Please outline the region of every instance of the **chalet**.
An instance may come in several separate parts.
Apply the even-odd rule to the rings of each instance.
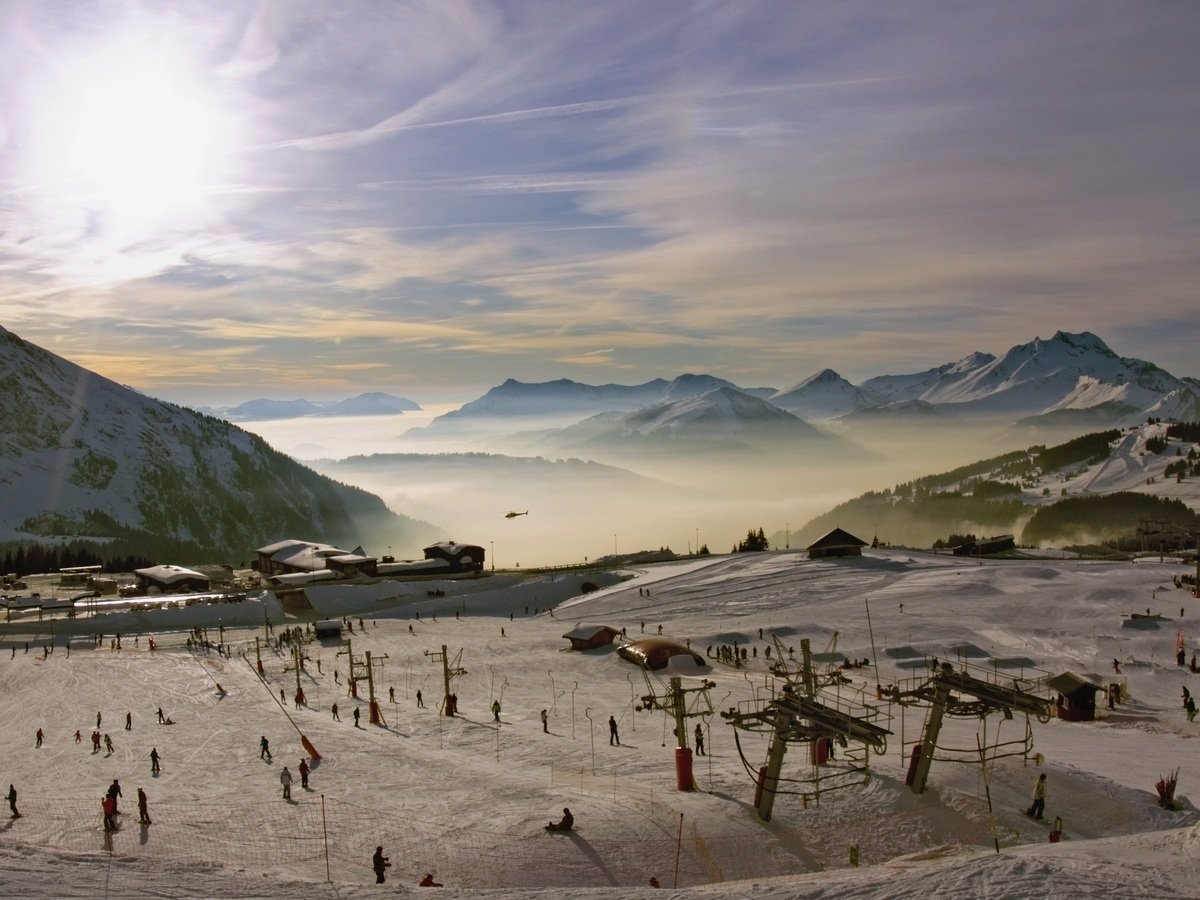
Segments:
[[[205,575],[190,569],[172,565],[159,565],[152,567],[133,570],[141,592],[157,591],[161,593],[200,592],[209,591],[210,579]]]
[[[835,528],[814,542],[806,548],[810,559],[816,559],[836,557],[861,556],[862,547],[867,546],[867,542],[860,539],[839,528]]]
[[[1056,692],[1056,712],[1058,718],[1068,721],[1091,721],[1095,719],[1096,703],[1095,694],[1104,690],[1102,686],[1093,683],[1070,671],[1047,679],[1046,683],[1048,688]]]
[[[967,557],[988,556],[1015,549],[1015,541],[1013,535],[1001,535],[968,542],[953,548],[953,555],[961,557]]]
[[[332,557],[341,557],[354,555],[347,551],[325,544],[288,539],[260,548],[256,552],[254,568],[265,576],[291,573],[310,572],[328,568],[327,560]],[[361,547],[354,552],[362,553]]]
[[[616,636],[620,634],[620,631],[609,626],[603,625],[580,623],[562,636],[570,642],[570,649],[574,651],[584,651],[611,645]]]
[[[431,545],[424,549],[425,559],[430,560],[446,560],[453,572],[482,572],[484,564],[485,552],[481,546],[461,544],[451,541]]]
[[[342,621],[335,619],[319,620],[314,623],[314,628],[315,636],[318,640],[329,639],[340,639],[342,634]]]

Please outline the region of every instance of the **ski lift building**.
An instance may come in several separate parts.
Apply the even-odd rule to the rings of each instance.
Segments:
[[[806,548],[810,559],[816,559],[836,557],[861,556],[862,547],[867,546],[867,542],[862,540],[840,528],[835,528],[815,541]]]
[[[1072,672],[1068,671],[1048,679],[1046,683],[1048,688],[1056,692],[1060,699],[1056,699],[1056,714],[1058,718],[1067,721],[1094,721],[1096,711],[1096,693],[1105,689]]]

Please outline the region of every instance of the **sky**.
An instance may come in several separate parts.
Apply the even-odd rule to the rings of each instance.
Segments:
[[[1197,202],[1200,4],[1085,1],[974,3],[661,2],[288,2],[7,0],[0,12],[0,325],[112,379],[176,403],[221,404],[259,397],[330,399],[380,389],[425,402],[469,400],[507,378],[632,384],[688,372],[707,372],[746,386],[787,387],[828,366],[851,380],[923,370],[980,351],[994,353],[1058,330],[1096,332],[1117,352],[1195,377]]]

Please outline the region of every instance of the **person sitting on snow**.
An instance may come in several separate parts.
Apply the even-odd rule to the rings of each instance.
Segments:
[[[426,887],[438,887],[443,886],[443,884],[435,881],[432,874],[427,872],[419,883],[419,886]]]
[[[557,823],[551,822],[546,826],[546,830],[551,831],[571,831],[573,827],[573,816],[568,808],[563,808],[563,818]]]

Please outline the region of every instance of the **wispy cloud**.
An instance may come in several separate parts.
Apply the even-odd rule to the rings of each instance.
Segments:
[[[1182,374],[1198,374],[1183,334],[1200,277],[1192,170],[1200,147],[1190,116],[1200,98],[1194,48],[1200,36],[1200,6],[1157,6],[1153,17],[1122,3],[1073,0],[1051,5],[716,3],[702,5],[571,4],[549,18],[541,3],[511,0],[427,4],[183,3],[164,8],[113,0],[78,18],[54,3],[13,2],[0,13],[0,47],[11,75],[0,86],[0,288],[6,301],[4,326],[151,392],[238,391],[246,384],[318,384],[324,389],[485,387],[506,377],[641,380],[690,368],[758,384],[786,385],[828,365],[852,377],[927,368],[976,349],[994,351],[1061,328],[1096,331],[1123,354],[1150,358]],[[185,204],[106,195],[52,154],[34,155],[81,116],[69,93],[47,94],[83,64],[146,34],[173,64],[166,72],[221,128],[202,186]]]

